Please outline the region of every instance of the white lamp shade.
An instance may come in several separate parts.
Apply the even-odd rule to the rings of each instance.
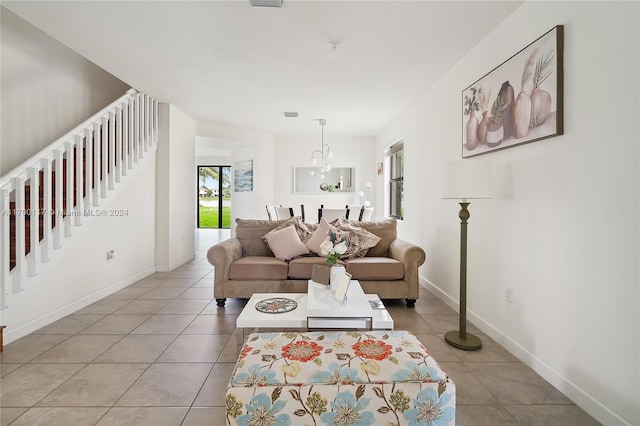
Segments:
[[[445,163],[443,167],[441,198],[446,199],[485,199],[492,198],[492,190],[491,167],[490,162],[478,160],[458,160]]]

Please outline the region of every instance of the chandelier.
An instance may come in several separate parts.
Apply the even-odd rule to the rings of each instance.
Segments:
[[[326,124],[326,119],[318,119],[319,123],[321,127],[321,149],[313,151],[310,159],[313,166],[317,165],[320,180],[324,178],[324,172],[327,172],[331,170],[331,166],[328,161],[333,157],[333,152],[330,148],[329,145],[324,143],[324,127]],[[312,176],[315,176],[315,171],[312,170],[308,173]],[[318,159],[321,163],[318,165]]]

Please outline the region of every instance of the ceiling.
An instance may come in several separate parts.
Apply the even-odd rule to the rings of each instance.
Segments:
[[[314,134],[319,132],[317,118],[326,118],[325,134],[372,136],[377,134],[469,51],[490,31],[521,5],[522,1],[316,1],[286,0],[283,8],[252,7],[248,0],[231,1],[3,1],[2,5],[138,90],[146,92],[162,102],[168,102],[199,120],[277,134]],[[336,58],[331,57],[330,41],[339,41]],[[283,118],[283,111],[298,111],[300,118]],[[461,90],[470,82],[461,82]]]

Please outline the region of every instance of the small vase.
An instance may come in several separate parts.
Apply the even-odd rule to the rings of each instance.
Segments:
[[[337,265],[335,265],[331,267],[330,276],[330,289],[332,293],[335,293],[336,289],[341,278],[346,272],[346,270],[344,266],[335,264]]]
[[[487,135],[489,120],[489,116],[487,115],[487,111],[482,112],[482,118],[478,126],[477,133],[478,142],[481,143],[486,143],[487,139]]]
[[[513,104],[515,99],[514,90],[507,80],[506,82],[503,83],[501,90],[501,94],[503,92],[503,88],[507,99],[507,105],[502,124],[504,129],[503,132],[503,139],[505,140],[512,136],[513,130],[513,120],[512,116],[513,112]]]
[[[504,129],[502,124],[497,124],[491,121],[488,126],[486,142],[489,147],[496,147],[501,143],[504,138]]]
[[[475,110],[471,109],[468,121],[466,127],[466,139],[467,141],[466,146],[467,150],[473,150],[477,147],[478,143],[477,132],[478,125],[478,121],[475,115]]]

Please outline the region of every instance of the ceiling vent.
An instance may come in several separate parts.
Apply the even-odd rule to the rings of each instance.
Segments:
[[[289,118],[298,118],[298,112],[284,112],[284,117]]]
[[[255,7],[283,7],[283,1],[285,0],[250,0],[251,5]]]

